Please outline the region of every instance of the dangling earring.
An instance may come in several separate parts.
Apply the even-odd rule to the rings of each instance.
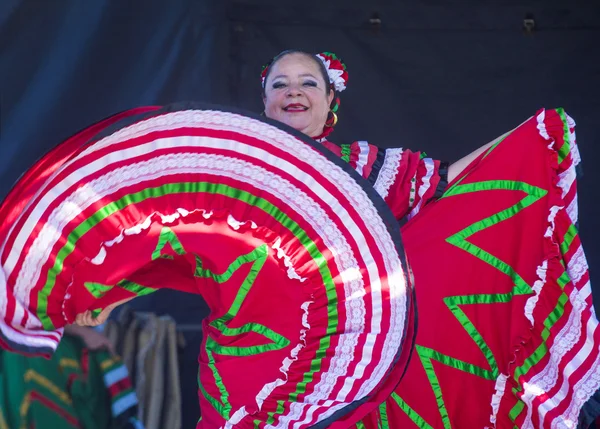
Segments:
[[[331,116],[332,114],[331,118],[326,121],[325,125],[328,127],[332,128],[337,124],[338,120],[337,114],[331,110],[330,109]]]

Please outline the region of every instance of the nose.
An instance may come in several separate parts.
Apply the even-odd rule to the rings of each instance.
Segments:
[[[295,97],[299,96],[303,94],[300,86],[296,85],[289,85],[288,88],[287,95],[286,93],[287,97]]]

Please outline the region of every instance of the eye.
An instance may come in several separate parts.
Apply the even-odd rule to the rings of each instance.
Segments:
[[[317,87],[317,82],[310,80],[308,80],[303,83],[304,86]]]
[[[277,89],[285,87],[285,83],[281,82],[277,82],[273,83],[272,87],[275,89]]]

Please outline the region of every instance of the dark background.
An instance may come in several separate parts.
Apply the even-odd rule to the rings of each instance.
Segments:
[[[381,146],[400,146],[427,151],[430,156],[453,161],[524,121],[540,107],[564,107],[577,122],[577,136],[583,160],[584,177],[580,180],[580,231],[594,279],[600,274],[599,178],[600,52],[600,2],[596,0],[491,1],[473,0],[370,1],[366,0],[170,0],[0,0],[0,199],[6,194],[19,175],[47,150],[80,129],[118,111],[137,106],[189,100],[210,102],[261,111],[259,76],[262,64],[284,48],[297,48],[313,52],[334,51],[346,61],[350,73],[349,89],[343,93],[339,124],[331,138],[338,143],[364,139]],[[135,302],[137,308],[172,314],[181,324],[198,324],[207,311],[201,299],[163,291]],[[194,427],[198,415],[196,392],[196,357],[201,334],[186,330],[187,346],[180,357],[184,402],[184,428]],[[530,35],[523,31],[523,18],[532,13],[537,29]],[[600,307],[600,289],[594,289],[596,308]],[[369,24],[375,13],[382,24]]]

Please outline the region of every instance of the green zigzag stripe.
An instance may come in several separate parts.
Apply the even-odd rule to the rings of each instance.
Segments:
[[[220,399],[212,397],[203,387],[198,378],[198,384],[203,395],[225,420],[230,420],[231,405],[228,400],[229,394],[216,367],[214,354],[233,356],[250,356],[284,348],[290,344],[289,340],[263,325],[256,323],[247,323],[238,328],[230,328],[226,325],[235,318],[268,257],[268,249],[265,243],[247,254],[239,256],[233,261],[225,272],[217,275],[208,269],[204,269],[200,258],[196,256],[196,264],[195,277],[202,278],[210,278],[220,284],[227,282],[238,269],[245,264],[251,264],[250,271],[242,283],[228,311],[222,316],[212,321],[209,325],[216,329],[224,336],[232,337],[250,332],[254,332],[267,338],[270,342],[265,344],[245,347],[231,346],[223,346],[219,344],[209,335],[206,340],[205,350],[208,358],[208,364],[220,393]]]
[[[397,394],[394,391],[391,396],[398,406],[419,428],[426,429],[432,429],[434,428],[430,425],[417,413]]]
[[[527,195],[514,205],[510,207],[472,224],[448,238],[447,242],[469,253],[510,277],[514,285],[511,292],[502,294],[480,294],[446,297],[443,301],[449,309],[477,345],[485,357],[489,368],[482,368],[444,354],[432,349],[417,345],[416,350],[435,395],[439,411],[445,428],[450,429],[451,425],[440,384],[433,366],[433,360],[464,372],[490,380],[497,378],[499,374],[496,361],[491,350],[477,329],[459,306],[465,305],[498,303],[509,302],[514,295],[532,294],[532,288],[512,267],[481,248],[466,240],[473,235],[512,217],[524,209],[538,201],[546,195],[547,191],[523,182],[502,180],[495,180],[464,184],[458,183],[448,190],[443,198],[470,193],[484,191],[505,190],[523,192]],[[421,428],[431,427],[426,421],[407,405],[399,396],[396,401],[399,406],[416,425]]]
[[[570,132],[567,117],[565,112],[563,108],[559,108],[555,110],[560,117],[563,124],[563,145],[558,150],[558,162],[560,165],[569,154],[571,148],[570,145]]]

